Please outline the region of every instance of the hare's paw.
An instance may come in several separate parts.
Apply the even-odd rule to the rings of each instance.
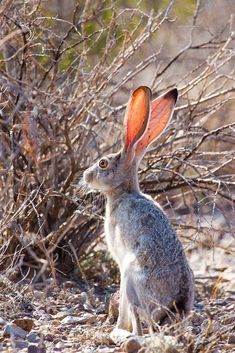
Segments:
[[[121,344],[128,338],[134,335],[129,331],[122,329],[116,328],[111,332],[110,337],[116,345],[117,344]]]

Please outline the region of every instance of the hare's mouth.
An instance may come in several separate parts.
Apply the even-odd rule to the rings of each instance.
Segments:
[[[89,170],[86,170],[83,175],[83,180],[86,185],[92,190],[95,191],[100,190],[100,188],[98,184],[97,186],[97,181],[95,177],[94,172]]]

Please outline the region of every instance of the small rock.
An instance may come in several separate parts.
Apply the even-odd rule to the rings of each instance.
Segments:
[[[97,320],[97,316],[92,314],[87,313],[85,314],[80,317],[80,324],[84,323],[82,322],[89,324],[95,323]]]
[[[120,352],[122,351],[119,351],[117,347],[116,349],[114,348],[107,347],[101,346],[95,351],[98,353],[109,353],[116,352],[114,353]]]
[[[62,311],[67,312],[67,311],[71,313],[71,307],[67,306],[62,306],[61,308],[60,306],[60,311]]]
[[[133,338],[134,334],[129,331],[115,327],[111,333],[110,334],[110,338],[116,345],[120,345],[125,342],[127,342],[125,341],[131,337]]]
[[[14,341],[16,348],[24,349],[22,348],[27,348],[28,346],[28,342],[24,341],[18,341],[16,340]]]
[[[216,305],[223,306],[227,305],[229,303],[227,301],[223,299],[219,299],[218,301],[217,299]]]
[[[50,323],[54,326],[60,326],[61,322],[58,320],[54,320]]]
[[[192,329],[192,334],[197,335],[199,335],[201,331],[201,327],[199,326],[193,326]]]
[[[53,342],[54,340],[56,335],[61,335],[61,330],[59,329],[54,329],[50,330],[50,333],[53,334]]]
[[[39,309],[34,311],[34,316],[36,319],[40,319],[42,316],[46,315],[46,312],[43,310]]]
[[[222,323],[226,325],[231,324],[235,322],[235,315],[230,316],[226,317],[222,320]]]
[[[180,351],[178,350],[179,346],[175,337],[171,336],[167,336],[161,333],[160,334],[152,336],[148,338],[147,337],[145,341],[145,345],[151,352],[151,350],[158,353],[162,352],[171,353],[179,353]]]
[[[30,332],[34,324],[34,321],[33,320],[28,318],[23,318],[25,319],[17,319],[11,322],[14,324],[26,331],[29,332]]]
[[[39,320],[42,321],[47,321],[52,319],[52,315],[47,313],[46,311],[42,309],[39,309],[34,312],[34,317]]]
[[[122,345],[122,349],[124,349],[124,351],[128,353],[132,353],[136,352],[141,348],[141,344],[137,338],[136,337],[132,337],[130,338]]]
[[[199,313],[197,313],[195,312],[192,317],[191,320],[193,325],[199,326],[200,325],[203,323],[204,319],[203,315],[202,315]]]
[[[81,292],[80,295],[81,299],[82,297],[84,301],[88,301],[89,300],[87,292]]]
[[[0,326],[4,326],[6,323],[6,322],[1,316],[0,318]]]
[[[88,311],[92,311],[94,309],[92,305],[88,302],[87,302],[83,304],[83,308]]]
[[[106,314],[100,314],[97,316],[97,320],[98,322],[102,322],[106,321]]]
[[[96,320],[96,316],[88,313],[86,313],[78,317],[72,316],[68,316],[63,319],[62,319],[61,323],[64,324],[73,324],[77,323],[77,324],[94,323]]]
[[[230,334],[228,339],[228,343],[230,344],[234,344],[235,346],[235,334]]]
[[[38,318],[39,321],[46,322],[52,320],[52,315],[50,314],[46,314]]]
[[[30,332],[27,336],[28,341],[34,343],[36,343],[40,341],[40,337],[38,336],[36,332]]]
[[[80,318],[79,317],[71,316],[69,315],[62,319],[61,323],[64,324],[70,324],[79,323]]]
[[[201,303],[195,303],[194,306],[197,311],[202,311],[204,307],[205,306]]]
[[[8,337],[13,336],[17,338],[25,338],[27,334],[27,332],[20,327],[14,324],[15,323],[11,323],[6,325],[3,335]]]
[[[54,338],[53,342],[55,346],[59,343],[61,342],[61,337],[54,337]]]
[[[70,315],[70,312],[65,311],[61,311],[59,312],[55,315],[54,316],[55,319],[60,319],[65,318],[65,317]]]
[[[32,344],[28,346],[28,353],[46,353],[46,348],[44,346],[40,347],[36,345]]]
[[[232,304],[227,306],[226,307],[226,311],[229,312],[234,312],[235,306],[234,304]]]
[[[63,283],[63,287],[66,288],[71,288],[76,287],[76,282],[74,281],[67,281]]]
[[[44,335],[44,338],[46,341],[53,342],[54,338],[54,335],[50,333],[48,333]]]
[[[65,348],[65,344],[64,343],[60,341],[61,342],[56,343],[55,348],[57,350],[63,350]]]
[[[107,323],[112,324],[116,321],[119,313],[119,306],[120,294],[121,293],[117,292],[110,297],[108,310],[108,314]]]

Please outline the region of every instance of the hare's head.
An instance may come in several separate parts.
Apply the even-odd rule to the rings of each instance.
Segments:
[[[84,181],[93,188],[108,194],[117,191],[131,191],[138,190],[137,170],[138,166],[148,147],[156,138],[160,136],[168,124],[171,118],[177,98],[177,89],[174,89],[159,97],[151,102],[151,91],[148,87],[142,86],[135,90],[132,94],[127,107],[124,124],[124,143],[123,147],[119,153],[107,155],[103,157],[96,163],[84,172]]]

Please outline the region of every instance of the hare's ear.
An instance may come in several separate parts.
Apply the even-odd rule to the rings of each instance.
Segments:
[[[150,111],[151,91],[148,87],[142,86],[134,91],[131,96],[127,106],[124,125],[125,131],[124,141],[124,145],[123,154],[129,154],[133,155],[134,149],[133,148],[143,135],[147,129],[149,118]]]
[[[176,88],[161,96],[152,101],[151,106],[151,113],[148,126],[145,133],[138,143],[136,150],[136,155],[138,159],[142,158],[148,146],[157,138],[158,138],[165,129],[170,121],[173,114],[174,109],[178,96],[178,92]]]

